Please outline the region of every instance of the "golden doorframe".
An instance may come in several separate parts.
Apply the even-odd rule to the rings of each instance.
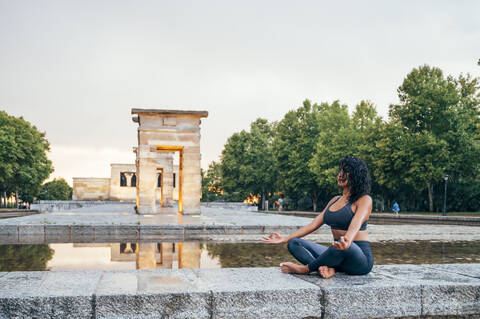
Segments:
[[[162,152],[179,152],[179,177],[178,188],[179,186],[178,195],[178,212],[179,214],[183,214],[183,200],[182,196],[183,166],[183,146],[182,146],[157,145],[159,146],[156,146],[156,150]],[[163,173],[162,175],[162,207],[163,205]]]

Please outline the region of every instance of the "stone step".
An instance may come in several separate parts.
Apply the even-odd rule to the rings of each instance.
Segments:
[[[284,275],[276,268],[183,269],[171,269],[110,271],[0,272],[0,318],[205,318],[417,318],[421,317],[480,318],[480,264],[446,264],[442,265],[393,265],[375,266],[372,272],[365,276],[348,276],[341,273],[330,279],[320,278],[317,274],[305,275]]]

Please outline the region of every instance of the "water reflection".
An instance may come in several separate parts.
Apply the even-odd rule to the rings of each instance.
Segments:
[[[41,271],[46,270],[48,261],[54,256],[54,250],[50,248],[46,243],[41,245],[0,245],[0,271]]]
[[[259,243],[228,243],[168,242],[142,243],[129,242],[131,243],[82,244],[0,245],[0,271],[53,270],[75,270],[96,269],[109,270],[132,269],[148,269],[163,268],[167,269],[186,268],[206,268],[267,267],[277,266],[281,261],[294,261],[287,250],[286,245],[266,245]],[[480,263],[480,242],[442,242],[416,241],[414,242],[387,242],[371,243],[376,265],[385,264],[460,263]]]

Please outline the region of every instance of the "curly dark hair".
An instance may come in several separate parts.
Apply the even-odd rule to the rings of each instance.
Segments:
[[[339,166],[339,172],[342,172],[342,178],[348,178],[348,184],[347,184],[350,188],[350,194],[348,200],[353,203],[358,200],[361,196],[370,194],[371,185],[371,181],[369,172],[366,163],[361,159],[357,157],[353,156],[346,156],[340,161]]]

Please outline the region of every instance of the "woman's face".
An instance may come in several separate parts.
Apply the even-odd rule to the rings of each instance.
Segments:
[[[337,183],[339,187],[343,188],[347,186],[348,184],[348,174],[344,174],[342,169],[340,169],[337,175]]]

